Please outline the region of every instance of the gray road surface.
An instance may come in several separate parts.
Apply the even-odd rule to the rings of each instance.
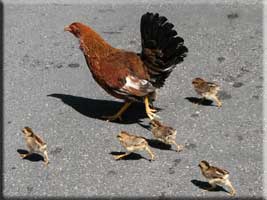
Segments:
[[[198,162],[204,159],[231,172],[230,178],[237,191],[237,197],[261,197],[263,190],[263,144],[262,118],[263,78],[262,66],[263,52],[262,41],[263,35],[262,4],[253,5],[240,3],[226,4],[149,3],[121,4],[27,4],[10,4],[6,3],[4,7],[4,166],[4,196],[67,197],[149,197],[204,197],[228,197],[227,193],[223,191],[207,192],[200,188],[206,183],[198,168]],[[142,104],[133,106],[124,116],[124,123],[112,123],[101,120],[99,116],[113,113],[122,105],[120,101],[110,96],[95,83],[88,69],[77,40],[69,33],[63,32],[64,26],[78,20],[90,25],[115,47],[140,52],[140,37],[139,28],[140,16],[148,11],[157,12],[166,16],[175,26],[180,36],[184,38],[189,53],[185,61],[176,68],[168,79],[165,86],[160,90],[155,106],[162,109],[159,113],[163,121],[177,129],[177,142],[187,145],[185,150],[179,153],[167,149],[163,146],[151,142],[152,149],[156,155],[156,161],[149,163],[147,153],[135,154],[124,160],[114,161],[112,153],[124,151],[115,137],[121,129],[152,139]],[[17,149],[26,149],[20,129],[28,125],[45,138],[49,146],[50,165],[45,169],[38,155],[30,160],[20,160]],[[224,106],[220,109],[214,106],[195,106],[185,98],[197,96],[191,85],[191,80],[198,76],[220,83],[222,89],[221,98]]]

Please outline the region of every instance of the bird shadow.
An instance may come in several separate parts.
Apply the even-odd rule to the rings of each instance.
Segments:
[[[151,160],[144,157],[139,154],[135,153],[131,152],[133,153],[131,153],[128,155],[118,160],[137,160],[144,159],[150,161],[151,161]],[[114,156],[123,154],[126,152],[110,152],[110,154]]]
[[[162,150],[167,150],[174,151],[176,150],[172,149],[172,146],[168,144],[166,144],[158,140],[154,139],[146,139],[149,145],[150,146],[154,148],[156,148]]]
[[[33,153],[29,155],[21,159],[23,159],[28,160],[32,162],[35,162],[44,161],[44,157],[39,154],[35,153]],[[17,149],[17,152],[21,155],[29,153],[27,150],[21,149]]]
[[[151,131],[151,126],[149,125],[144,124],[139,121],[139,122],[136,123],[145,129],[149,131]]]
[[[120,102],[108,100],[102,100],[86,98],[77,96],[62,94],[50,94],[46,96],[57,98],[61,100],[61,101],[74,109],[78,112],[88,117],[97,119],[102,120],[107,120],[102,117],[104,116],[109,116],[114,114],[125,104],[122,102]],[[130,106],[128,110],[122,115],[122,120],[120,121],[121,120],[114,121],[115,123],[126,124],[136,123],[142,121],[140,120],[147,117],[147,116],[145,112],[144,105],[143,103],[134,103],[134,104]]]
[[[191,180],[192,183],[196,186],[201,189],[206,190],[211,186],[208,182],[205,182],[197,180]],[[222,191],[228,193],[230,193],[222,187],[218,185],[215,185],[217,186],[213,189],[208,191],[213,192],[218,192]]]
[[[186,97],[185,99],[194,104],[199,104],[205,106],[215,106],[211,103],[213,103],[213,101],[206,99],[203,100],[202,98],[192,97]]]

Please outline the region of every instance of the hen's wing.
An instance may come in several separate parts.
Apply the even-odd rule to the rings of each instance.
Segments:
[[[101,85],[108,88],[117,94],[130,98],[142,97],[156,90],[148,80],[148,75],[144,68],[143,64],[139,57],[135,53],[122,51],[117,52],[112,54],[111,55],[100,60],[100,62],[97,67],[98,67],[98,72],[94,75],[99,81]]]

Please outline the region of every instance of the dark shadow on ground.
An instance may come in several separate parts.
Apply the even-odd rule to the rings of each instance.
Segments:
[[[192,183],[196,186],[201,189],[206,190],[210,187],[210,184],[207,182],[205,182],[197,180],[191,180]],[[227,193],[229,192],[222,187],[218,185],[217,184],[216,188],[213,189],[208,191],[209,192],[218,192],[222,191]]]
[[[198,104],[197,105],[199,104],[205,106],[214,106],[213,103],[213,101],[205,99],[203,101],[202,98],[192,97],[186,97],[185,99],[194,104]]]
[[[51,94],[46,96],[57,98],[60,99],[64,103],[73,108],[78,112],[88,117],[103,120],[103,116],[109,116],[115,114],[124,104],[123,102],[104,100],[93,99],[76,96],[63,94]],[[122,121],[118,120],[115,121],[115,123],[128,124],[140,122],[142,118],[143,119],[147,117],[147,116],[145,112],[145,108],[143,103],[133,103],[129,108],[122,116]]]
[[[28,160],[32,162],[35,162],[44,161],[44,157],[39,154],[35,153],[33,153],[24,158],[22,159]],[[17,149],[17,151],[20,155],[25,154],[29,153],[28,152],[27,150],[21,149]]]
[[[137,124],[138,124],[145,129],[149,131],[151,131],[151,126],[149,125],[144,124],[140,122],[137,122]]]
[[[147,160],[151,161],[150,160],[144,157],[139,154],[135,153],[130,153],[130,154],[118,160],[118,161],[121,160],[138,160],[143,159]],[[120,155],[126,153],[124,152],[110,152],[110,154],[114,156],[116,155]]]
[[[149,145],[150,146],[154,148],[156,148],[162,150],[167,150],[174,151],[176,150],[172,149],[172,146],[168,144],[166,144],[158,140],[154,139],[146,139]]]

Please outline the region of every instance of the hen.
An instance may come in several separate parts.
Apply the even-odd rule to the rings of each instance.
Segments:
[[[70,32],[79,39],[80,44],[80,48],[83,52],[88,66],[96,82],[107,92],[114,97],[125,100],[123,107],[114,115],[107,117],[110,121],[122,118],[120,117],[134,101],[140,101],[144,102],[147,115],[151,120],[154,119],[156,110],[151,108],[150,104],[155,96],[156,88],[162,87],[166,79],[178,63],[182,62],[188,50],[184,45],[184,41],[181,37],[177,36],[177,32],[173,29],[174,25],[168,22],[167,18],[158,14],[146,13],[141,18],[141,22],[140,26],[141,30],[142,50],[140,54],[115,48],[110,45],[96,32],[92,28],[76,21],[63,29]]]

